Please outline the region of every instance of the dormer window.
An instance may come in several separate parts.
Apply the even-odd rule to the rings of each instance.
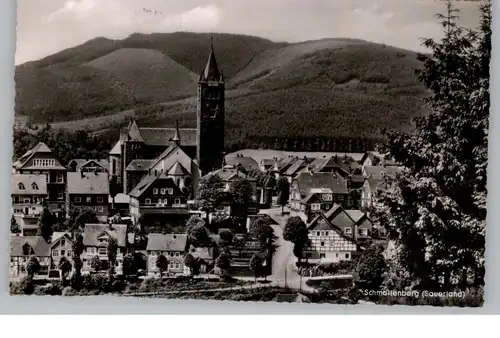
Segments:
[[[38,187],[36,183],[33,183],[32,186],[33,191],[34,190],[38,190]]]
[[[25,187],[23,183],[19,183],[18,185],[18,189],[21,190],[25,190]]]
[[[27,256],[30,255],[34,255],[34,251],[32,247],[27,243],[25,244],[24,244],[22,248],[23,252],[23,255]]]

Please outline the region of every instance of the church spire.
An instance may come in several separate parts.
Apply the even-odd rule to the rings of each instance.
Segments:
[[[206,81],[220,81],[221,79],[221,74],[218,67],[215,55],[213,43],[213,35],[211,38],[210,53],[203,74],[203,80]]]
[[[175,144],[179,146],[180,145],[180,141],[179,124],[177,119],[176,122],[176,130],[174,138],[172,140],[174,143]]]

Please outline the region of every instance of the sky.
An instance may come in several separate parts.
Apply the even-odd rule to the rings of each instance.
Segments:
[[[16,65],[41,58],[100,36],[115,39],[122,39],[134,33],[152,33],[181,31],[234,33],[259,36],[275,41],[295,42],[315,39],[345,37],[358,38],[422,52],[421,37],[441,38],[442,30],[434,14],[444,12],[445,5],[442,0],[219,0],[17,0],[17,47],[15,59]],[[456,1],[456,5],[460,10],[460,24],[471,29],[477,26],[479,15],[476,1]]]

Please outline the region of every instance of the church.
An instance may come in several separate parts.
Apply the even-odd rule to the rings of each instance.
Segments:
[[[225,91],[225,85],[222,71],[218,67],[212,41],[207,62],[205,67],[200,74],[197,86],[197,106],[196,110],[197,122],[196,128],[179,128],[178,124],[173,128],[151,128],[140,127],[134,119],[130,121],[129,125],[121,130],[119,139],[109,153],[109,175],[115,178],[124,194],[137,193],[140,183],[145,180],[151,181],[150,175],[155,174],[159,177],[172,178],[179,191],[188,189],[193,190],[185,193],[196,197],[197,181],[200,177],[220,167],[223,161],[224,153]],[[178,175],[189,176],[189,180],[179,180]],[[172,166],[167,168],[165,164]]]

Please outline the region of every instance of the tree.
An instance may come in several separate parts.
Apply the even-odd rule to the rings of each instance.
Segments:
[[[196,247],[206,247],[212,245],[212,241],[209,235],[208,229],[205,226],[205,222],[197,215],[192,215],[187,223],[186,230],[189,240],[192,245]]]
[[[72,265],[70,261],[65,257],[62,257],[59,262],[58,267],[61,272],[61,279],[63,283],[64,281],[71,270],[72,269]]]
[[[388,132],[387,142],[381,150],[387,153],[405,168],[396,178],[387,177],[377,199],[380,206],[376,211],[377,220],[390,230],[390,236],[396,247],[395,259],[411,281],[414,287],[447,290],[457,285],[484,286],[484,263],[486,212],[486,183],[488,120],[490,103],[489,94],[489,65],[491,57],[491,2],[487,1],[480,6],[481,18],[479,27],[473,31],[465,30],[457,25],[457,11],[449,1],[446,15],[439,15],[445,32],[442,41],[426,39],[423,44],[431,50],[431,54],[418,56],[424,65],[416,74],[430,92],[427,102],[432,109],[430,113],[416,119],[414,131],[405,133]]]
[[[234,235],[232,231],[228,229],[221,229],[219,233],[220,241],[219,245],[220,244],[222,246],[227,246],[231,245],[233,241]]]
[[[134,258],[132,254],[128,254],[124,256],[123,261],[122,268],[122,272],[123,276],[127,277],[132,274],[137,270],[135,265]]]
[[[228,271],[230,267],[231,263],[231,258],[230,253],[226,250],[225,250],[220,253],[215,262],[215,266],[219,268],[221,273],[221,274],[224,278],[228,276]]]
[[[118,183],[117,176],[113,175],[111,175],[109,182],[109,195],[111,196],[112,200],[112,208],[111,208],[114,212],[115,208],[115,198],[118,193],[120,193],[120,187]]]
[[[100,271],[102,267],[102,263],[99,257],[97,255],[93,257],[91,261],[91,266],[94,270],[96,272]]]
[[[17,234],[21,233],[21,230],[14,216],[12,215],[10,223],[10,232],[13,234]]]
[[[55,220],[52,214],[51,214],[47,205],[45,205],[38,221],[38,235],[42,237],[49,243],[53,233],[53,226],[55,222],[54,223]]]
[[[245,179],[240,179],[230,184],[230,194],[232,203],[232,214],[239,217],[246,219],[248,213],[248,209],[252,201],[253,201],[254,191],[253,187],[249,180]]]
[[[73,237],[72,249],[73,253],[73,263],[75,271],[75,275],[80,276],[81,274],[81,270],[83,266],[83,264],[81,260],[81,254],[83,253],[84,249],[83,241],[83,237],[81,233],[75,233]]]
[[[28,261],[26,266],[26,270],[28,275],[28,277],[33,278],[36,273],[38,273],[41,268],[40,264],[38,260],[35,256],[31,256]]]
[[[224,187],[224,183],[218,175],[214,174],[208,174],[200,179],[200,185],[198,193],[198,200],[200,207],[206,214],[206,223],[209,224],[209,214],[215,211],[225,197]]]
[[[166,257],[162,254],[158,255],[156,261],[156,267],[159,269],[160,273],[160,278],[164,277],[163,276],[163,272],[168,269],[168,261]]]
[[[274,240],[276,237],[274,233],[274,230],[263,218],[253,219],[250,225],[249,234],[251,237],[257,240],[262,244],[267,243],[269,239]]]
[[[359,259],[356,269],[358,277],[357,285],[360,289],[375,290],[379,290],[384,280],[384,275],[387,270],[387,265],[384,258],[383,253],[385,249],[383,245],[378,244],[374,244],[364,251]]]
[[[118,243],[116,239],[117,238],[111,237],[108,242],[107,251],[109,266],[109,277],[111,278],[114,274],[115,270],[117,253],[118,247]]]
[[[250,266],[253,271],[254,271],[255,277],[255,282],[257,278],[258,277],[262,274],[263,260],[260,254],[256,253],[251,257],[250,262]]]
[[[307,227],[300,217],[296,216],[288,218],[287,222],[283,231],[283,238],[288,241],[294,243],[294,247],[293,252],[300,263],[302,256],[302,252],[309,242],[308,236],[308,232]]]
[[[185,257],[184,259],[184,263],[190,270],[191,275],[197,275],[200,273],[201,265],[199,261],[200,260],[195,259],[192,255],[188,253]]]
[[[288,203],[290,192],[290,185],[288,181],[285,177],[280,177],[277,182],[276,187],[278,194],[278,204],[281,205],[282,209],[282,215],[284,212],[284,208]]]
[[[68,222],[68,229],[72,232],[78,231],[79,232],[83,230],[86,224],[93,223],[98,223],[97,214],[93,209],[89,208],[82,208],[80,209],[74,209],[70,210]]]

